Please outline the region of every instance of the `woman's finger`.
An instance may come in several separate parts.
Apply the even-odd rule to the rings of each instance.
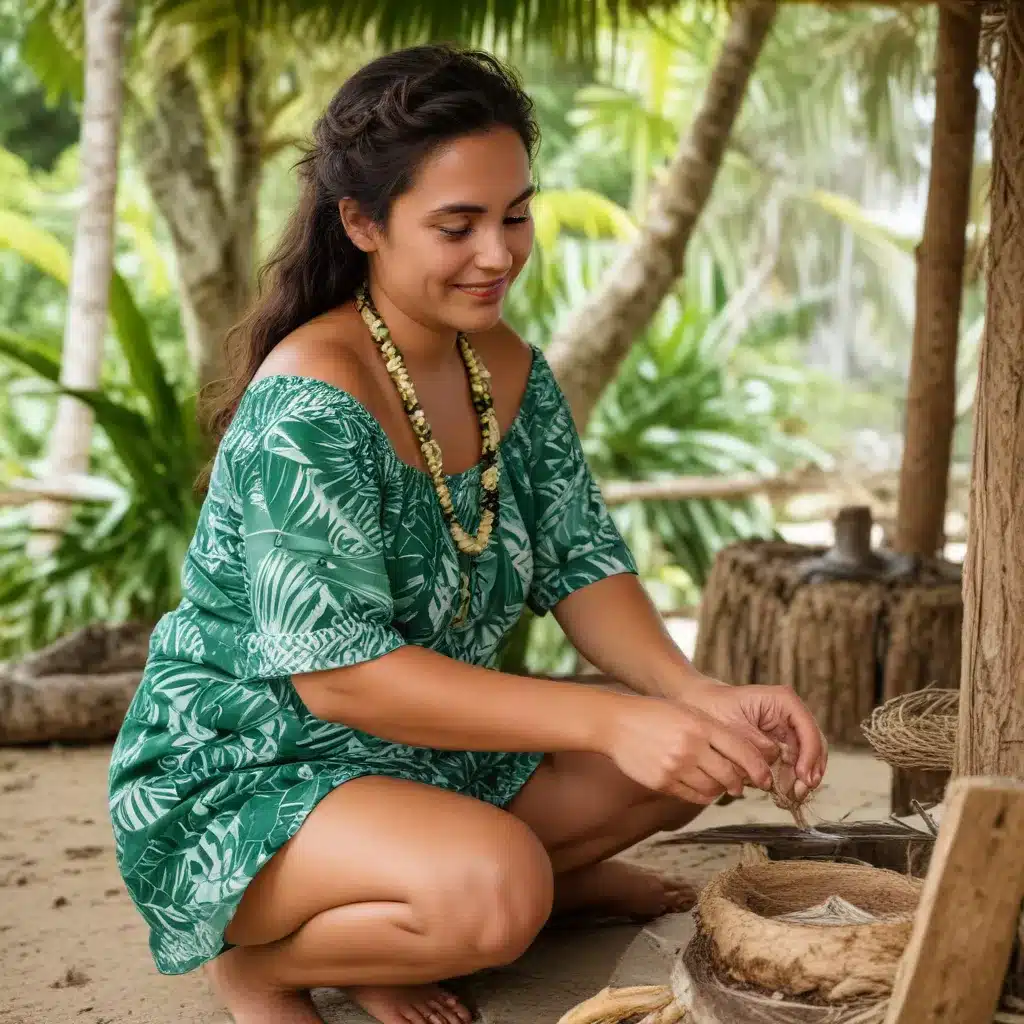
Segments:
[[[781,702],[785,721],[796,735],[798,755],[796,763],[797,773],[809,788],[814,788],[820,781],[820,764],[824,751],[824,740],[818,725],[810,712],[796,694],[790,690],[784,689],[777,695]]]
[[[725,792],[725,786],[706,772],[699,764],[687,768],[679,778],[679,782],[711,801],[715,800]]]
[[[745,780],[748,776],[746,772],[720,753],[714,747],[709,746],[698,756],[698,763],[701,769],[712,779],[721,785],[725,791],[734,796],[742,795]]]
[[[709,738],[712,748],[742,770],[743,775],[751,780],[752,784],[764,790],[771,789],[771,776],[770,763],[756,746],[738,733],[724,727],[716,727]]]
[[[665,788],[667,793],[685,803],[700,806],[707,806],[714,802],[717,796],[702,793],[680,781],[674,781]]]

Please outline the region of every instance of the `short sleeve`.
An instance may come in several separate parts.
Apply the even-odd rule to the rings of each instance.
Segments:
[[[252,677],[265,678],[338,668],[376,659],[403,645],[403,639],[393,626],[394,606],[384,558],[381,525],[382,490],[378,447],[364,411],[346,407],[344,393],[338,392],[333,407],[310,410],[302,407],[273,422],[264,432],[240,486],[253,630],[244,640]]]
[[[545,362],[541,367],[540,393],[532,410],[530,470],[535,506],[534,575],[528,602],[531,609],[541,616],[575,591],[610,576],[637,572],[635,561],[605,505],[601,492],[589,469],[568,403]]]

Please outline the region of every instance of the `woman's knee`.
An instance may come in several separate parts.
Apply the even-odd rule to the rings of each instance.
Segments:
[[[486,844],[472,844],[425,880],[425,893],[421,906],[428,927],[462,967],[474,970],[511,963],[527,950],[551,914],[553,895],[553,872],[550,859],[539,839],[521,822],[507,814],[501,826],[489,834]]]

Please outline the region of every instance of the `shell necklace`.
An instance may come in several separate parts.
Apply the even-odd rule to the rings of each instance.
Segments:
[[[498,522],[499,508],[499,476],[498,451],[500,431],[490,392],[490,375],[462,332],[457,334],[457,346],[469,378],[472,400],[481,428],[480,522],[476,535],[470,535],[458,521],[443,469],[442,453],[418,400],[402,356],[391,337],[390,332],[373,303],[365,283],[356,292],[356,306],[383,358],[388,372],[398,392],[422,453],[448,529],[458,550],[474,558],[485,550]],[[464,621],[468,608],[470,591],[468,570],[461,571],[461,604],[456,622]]]

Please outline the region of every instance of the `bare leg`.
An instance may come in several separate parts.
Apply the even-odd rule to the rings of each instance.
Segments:
[[[683,881],[664,878],[627,863],[608,859],[659,831],[674,831],[691,821],[702,808],[645,789],[621,773],[610,760],[598,754],[569,752],[549,755],[509,807],[509,811],[530,826],[549,852],[555,873],[555,909],[561,913],[585,908],[638,917],[652,917],[672,910],[689,908],[695,900],[695,891]]]
[[[549,858],[537,837],[517,818],[482,802],[428,786],[380,777],[367,777],[342,785],[319,804],[293,839],[270,860],[249,886],[225,937],[238,947],[216,959],[210,974],[238,1024],[309,1024],[317,1019],[305,992],[319,986],[343,987],[383,1024],[462,1024],[470,1015],[453,998],[434,986],[411,988],[514,960],[527,948],[551,912],[552,874]]]

